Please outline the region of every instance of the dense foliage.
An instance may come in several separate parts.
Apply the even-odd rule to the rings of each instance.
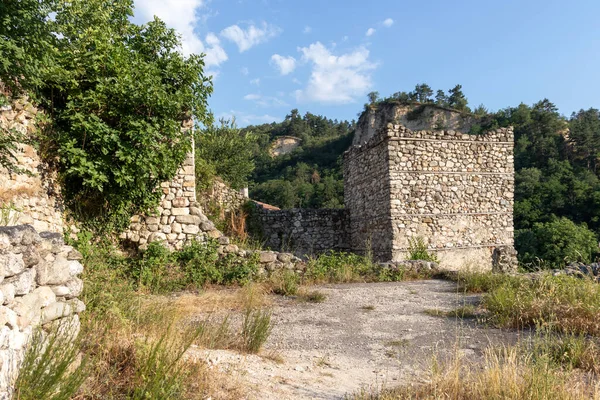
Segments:
[[[45,136],[47,152],[52,156],[58,155],[58,168],[62,179],[63,193],[74,214],[106,231],[123,230],[132,214],[149,209],[157,203],[160,193],[156,190],[160,182],[171,179],[190,148],[190,136],[182,133],[182,123],[191,119],[204,123],[208,123],[207,98],[213,89],[210,81],[203,76],[203,61],[200,55],[185,57],[180,52],[179,37],[159,19],[140,26],[129,21],[133,14],[133,2],[129,0],[60,1],[51,2],[16,2],[14,6],[9,0],[6,19],[11,28],[4,28],[2,50],[20,56],[4,66],[1,78],[7,82],[18,82],[35,95],[53,120]],[[32,25],[20,27],[19,17],[24,13],[21,4],[33,10],[27,15]],[[35,69],[21,68],[29,59],[44,60],[43,64],[34,62]],[[39,46],[24,44],[30,39]],[[26,40],[18,39],[22,34],[27,34]],[[46,17],[51,10],[53,18]]]
[[[283,122],[246,127],[243,131],[252,131],[257,140],[254,150],[256,168],[252,176],[250,186],[251,198],[284,208],[338,208],[343,206],[343,184],[341,166],[341,155],[351,144],[354,127],[354,122],[332,120],[309,113],[302,116],[294,108]],[[270,153],[272,141],[280,136],[293,136],[302,140],[301,146],[290,153],[274,157]]]
[[[211,125],[200,131],[196,136],[196,164],[197,182],[200,187],[208,186],[215,175],[223,179],[235,189],[239,189],[247,186],[249,178],[255,167],[253,156],[257,137],[247,130],[243,131],[237,128],[234,121],[228,121],[221,119],[219,125]]]

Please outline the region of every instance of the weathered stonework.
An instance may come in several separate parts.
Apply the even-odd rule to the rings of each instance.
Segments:
[[[139,246],[144,246],[148,243],[158,241],[162,242],[172,249],[180,249],[187,241],[194,240],[203,241],[209,237],[217,239],[223,235],[217,230],[212,222],[205,216],[196,200],[195,164],[193,151],[188,154],[173,180],[161,184],[162,195],[159,206],[156,211],[156,215],[137,215],[132,217],[130,228],[122,234],[121,238],[129,241]]]
[[[28,174],[9,173],[5,168],[0,168],[0,205],[3,209],[3,223],[13,225],[30,224],[38,231],[45,231],[62,232],[63,228],[62,213],[64,208],[61,199],[59,186],[56,182],[56,174],[40,158],[36,149],[32,145],[20,143],[15,154],[16,158],[15,163],[21,169],[30,173]],[[0,130],[7,129],[13,129],[28,137],[35,137],[37,109],[25,98],[21,98],[6,106],[0,107]]]
[[[60,321],[74,334],[79,330],[78,314],[86,309],[84,305],[78,298],[83,288],[83,282],[77,277],[83,270],[83,266],[79,262],[82,258],[81,254],[63,242],[61,234],[47,232],[37,233],[31,225],[0,227],[0,399],[10,399],[27,344],[31,336],[38,327],[52,327]]]
[[[264,245],[273,249],[290,251],[295,254],[305,256],[318,254],[330,250],[349,251],[349,224],[347,210],[341,209],[308,209],[272,210],[260,204],[256,203],[253,216],[261,226]]]
[[[513,247],[513,214],[514,192],[513,139],[512,128],[500,128],[482,135],[470,135],[452,130],[434,130],[412,131],[404,126],[390,123],[367,135],[357,131],[358,136],[369,137],[367,142],[349,149],[344,155],[345,203],[350,215],[351,248],[362,253],[369,245],[375,256],[382,260],[399,260],[406,256],[409,245],[409,238],[419,236],[426,240],[430,249],[438,254],[441,266],[447,268],[462,268],[468,265],[487,269],[491,268],[493,250],[497,247]]]
[[[233,189],[221,180],[217,178],[213,182],[210,188],[199,194],[199,201],[203,208],[205,209],[213,204],[218,205],[223,213],[227,213],[238,210],[247,202],[249,201],[248,197],[242,191]]]

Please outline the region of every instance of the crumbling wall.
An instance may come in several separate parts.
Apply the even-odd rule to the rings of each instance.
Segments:
[[[215,205],[219,207],[223,213],[227,213],[238,210],[250,199],[241,191],[233,189],[221,180],[217,178],[213,182],[209,188],[200,193],[198,201],[202,205],[204,209]]]
[[[350,250],[349,243],[349,223],[347,211],[343,209],[306,209],[274,210],[259,204],[255,204],[255,210],[252,215],[253,221],[258,223],[262,231],[262,237],[264,241],[264,246],[281,251],[290,251],[297,255],[307,256],[322,253],[329,250],[344,251]]]
[[[41,327],[49,328],[61,320],[73,335],[79,328],[78,314],[86,309],[84,305],[77,297],[82,293],[83,283],[77,276],[84,270],[79,261],[83,258],[80,253],[63,243],[62,234],[46,232],[38,233],[29,224],[20,226],[0,227],[0,399],[10,399],[11,395],[28,342],[35,330]]]
[[[35,147],[30,144],[19,143],[17,147],[15,165],[28,173],[11,173],[5,169],[0,167],[0,190],[1,224],[7,225],[30,224],[40,232],[45,231],[62,232],[63,228],[62,213],[64,208],[61,199],[59,186],[56,181],[56,173],[45,163],[41,159]],[[34,137],[37,129],[36,122],[37,108],[26,98],[21,98],[8,105],[0,107],[0,130],[15,130],[30,139]]]

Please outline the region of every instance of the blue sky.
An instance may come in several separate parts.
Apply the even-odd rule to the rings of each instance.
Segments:
[[[182,34],[184,53],[206,52],[207,71],[214,75],[214,93],[208,104],[217,118],[235,116],[239,126],[282,120],[293,107],[335,119],[353,119],[361,111],[368,92],[377,90],[384,97],[398,91],[411,91],[417,83],[427,83],[434,89],[446,90],[460,82],[471,106],[482,104],[492,110],[548,98],[566,115],[581,108],[600,107],[600,0],[505,0],[501,1],[439,0],[420,1],[388,0],[135,0],[137,22],[145,22],[155,14]]]

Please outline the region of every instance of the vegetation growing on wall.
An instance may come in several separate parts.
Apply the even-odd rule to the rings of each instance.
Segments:
[[[22,89],[34,95],[52,119],[44,138],[46,151],[52,156],[59,156],[57,166],[60,172],[65,199],[75,215],[86,221],[96,222],[92,226],[107,232],[118,231],[125,228],[131,215],[150,208],[157,203],[160,193],[156,190],[160,182],[171,179],[190,148],[189,136],[182,133],[182,122],[192,119],[202,123],[210,122],[206,99],[212,90],[212,83],[203,74],[203,59],[200,55],[183,56],[180,52],[180,42],[175,32],[157,19],[145,25],[137,25],[129,21],[133,14],[133,2],[129,0],[114,0],[3,2],[3,30],[0,34],[0,53],[9,55],[13,61],[3,64],[0,77],[15,91]]]

